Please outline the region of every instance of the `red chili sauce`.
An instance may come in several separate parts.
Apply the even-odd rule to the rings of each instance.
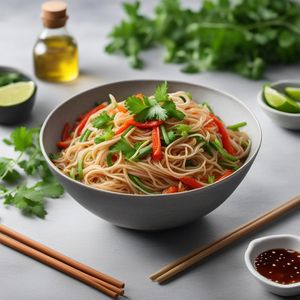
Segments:
[[[255,267],[258,272],[263,276],[270,280],[284,285],[297,283],[300,282],[300,252],[289,249],[278,248],[280,249],[272,249],[259,254],[255,260]]]

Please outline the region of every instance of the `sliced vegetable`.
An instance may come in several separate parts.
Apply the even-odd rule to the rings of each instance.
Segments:
[[[149,146],[144,147],[140,149],[139,149],[136,159],[140,159],[152,153],[152,145],[147,145]]]
[[[97,136],[94,140],[95,144],[98,144],[103,142],[106,141],[111,140],[114,135],[114,133],[111,128],[109,128],[105,130],[101,136]]]
[[[137,127],[142,129],[146,129],[155,127],[159,126],[164,122],[160,120],[161,121],[154,120],[152,121],[147,121],[143,123],[134,121],[134,124],[133,125]]]
[[[215,180],[218,181],[223,179],[227,177],[233,173],[235,172],[232,170],[228,170],[230,169],[227,170],[220,176]]]
[[[101,104],[89,111],[90,112],[85,113],[83,118],[78,125],[76,129],[77,129],[77,136],[80,136],[82,132],[82,131],[91,115],[92,115],[97,112],[104,108],[106,105],[107,104],[103,103]]]
[[[208,184],[211,184],[215,182],[215,176],[208,176],[207,180]]]
[[[129,159],[135,154],[136,150],[136,149],[131,146],[126,140],[127,139],[121,138],[118,142],[110,147],[109,151],[112,153],[119,153],[121,152],[125,157],[125,158]]]
[[[214,140],[216,141],[211,141],[210,143],[219,153],[223,158],[223,159],[231,161],[235,161],[238,160],[236,157],[231,155],[223,148],[218,139]]]
[[[170,186],[170,187],[164,190],[163,190],[162,194],[168,194],[177,193],[178,191],[178,187],[176,186]]]
[[[57,142],[57,147],[61,149],[65,149],[70,145],[72,140],[70,138],[69,140],[61,141]]]
[[[134,125],[135,121],[132,119],[130,119],[126,121],[115,133],[115,135],[118,135],[122,133],[130,127],[130,126]]]
[[[211,107],[207,102],[203,102],[202,105],[202,106],[206,107],[209,111],[210,113],[214,114],[214,112]]]
[[[247,122],[239,122],[241,123],[237,123],[233,125],[227,126],[227,130],[228,129],[235,131],[236,131],[240,130],[238,129],[247,125]]]
[[[215,115],[211,113],[210,115],[214,122],[218,128],[218,130],[221,136],[223,146],[229,154],[234,155],[235,153],[235,151],[232,145],[227,131],[223,124]]]
[[[70,175],[71,178],[75,180],[76,178],[76,168],[72,168],[69,175]]]
[[[185,176],[181,178],[180,177],[180,181],[188,187],[193,189],[200,188],[204,187],[205,186],[194,178],[192,177]]]
[[[89,135],[93,132],[91,130],[87,129],[83,132],[83,133],[80,138],[80,142],[84,142],[88,139]]]
[[[191,126],[184,124],[178,124],[174,126],[173,125],[172,129],[175,129],[176,133],[181,136],[184,137],[188,136],[188,135],[191,131]]]
[[[125,131],[124,129],[123,135],[122,133],[121,137],[125,137],[129,131],[135,127],[136,126],[130,125]]]
[[[80,180],[84,179],[83,178],[83,159],[80,159],[78,162],[77,168],[78,178]]]
[[[160,161],[162,158],[161,142],[160,137],[160,131],[158,126],[156,127],[154,127],[152,131],[152,159],[156,161]]]
[[[161,130],[164,141],[166,145],[169,145],[170,143],[170,141],[168,133],[164,125],[162,123],[160,126],[160,130]]]
[[[150,189],[144,185],[144,184],[138,177],[131,174],[128,174],[129,177],[132,182],[136,188],[143,192],[143,193],[148,194],[153,194],[154,192]]]
[[[69,122],[65,123],[63,130],[62,129],[61,140],[63,141],[67,140],[69,137],[71,127],[69,123],[67,123]]]
[[[113,153],[110,152],[110,154],[109,152],[106,158],[106,160],[108,167],[110,167],[114,164],[113,163],[112,159]]]

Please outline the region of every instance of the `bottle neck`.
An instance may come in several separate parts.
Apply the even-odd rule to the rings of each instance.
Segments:
[[[69,35],[68,30],[67,32],[66,26],[62,26],[64,27],[56,28],[50,28],[44,27],[44,28],[41,34],[40,33],[40,38],[44,39],[45,38],[53,36],[62,36]]]

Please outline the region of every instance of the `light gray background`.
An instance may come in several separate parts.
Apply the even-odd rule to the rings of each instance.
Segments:
[[[149,275],[167,263],[181,256],[197,247],[213,240],[236,227],[285,201],[299,193],[299,176],[300,172],[299,155],[299,132],[293,132],[279,128],[260,111],[256,102],[256,96],[261,86],[265,81],[251,81],[229,73],[221,72],[187,75],[179,72],[179,67],[175,65],[164,65],[161,58],[162,52],[156,49],[145,52],[146,69],[142,71],[131,70],[124,58],[105,54],[103,48],[107,41],[106,35],[114,24],[120,20],[122,13],[120,6],[121,1],[110,1],[83,0],[69,2],[69,28],[79,42],[81,74],[78,80],[68,84],[53,84],[37,81],[38,87],[37,102],[34,109],[32,121],[26,125],[37,125],[41,123],[52,108],[74,94],[94,86],[118,80],[133,79],[172,79],[202,84],[221,89],[236,96],[246,103],[256,115],[262,125],[263,135],[263,145],[256,161],[243,182],[230,198],[214,212],[197,222],[184,227],[159,233],[144,233],[121,229],[113,226],[89,213],[67,195],[60,200],[49,200],[47,205],[48,217],[44,220],[26,218],[13,208],[5,208],[0,204],[1,222],[31,237],[72,257],[125,281],[127,298],[135,300],[172,299],[237,300],[270,299],[281,299],[265,291],[257,284],[247,271],[243,261],[243,254],[250,240],[264,235],[284,233],[299,234],[300,223],[298,210],[263,230],[247,238],[199,265],[165,286],[159,286],[148,279]],[[10,249],[0,245],[0,300],[109,299],[97,291]],[[39,8],[42,1],[0,0],[0,64],[17,67],[32,75],[32,47],[41,30],[40,13]],[[283,79],[300,79],[299,65],[271,68],[266,75],[266,81],[273,81]],[[1,144],[0,155],[13,156],[11,149]],[[143,1],[143,11],[149,11],[157,1]],[[12,128],[0,126],[0,138],[8,135]],[[185,1],[186,5],[196,7],[198,1]]]

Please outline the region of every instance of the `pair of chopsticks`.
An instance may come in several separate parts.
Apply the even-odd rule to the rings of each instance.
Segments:
[[[172,278],[179,273],[194,265],[198,263],[207,257],[213,254],[227,246],[253,232],[263,226],[295,208],[300,207],[300,196],[297,196],[274,209],[251,221],[239,227],[223,237],[208,245],[207,246],[198,248],[192,252],[174,262],[169,264],[150,276],[150,279],[159,283],[162,283]]]
[[[66,274],[96,289],[113,298],[117,297],[124,294],[124,283],[110,276],[100,272],[92,268],[70,258],[48,247],[25,236],[1,224],[0,225],[0,243],[1,243],[15,250],[33,258]]]

